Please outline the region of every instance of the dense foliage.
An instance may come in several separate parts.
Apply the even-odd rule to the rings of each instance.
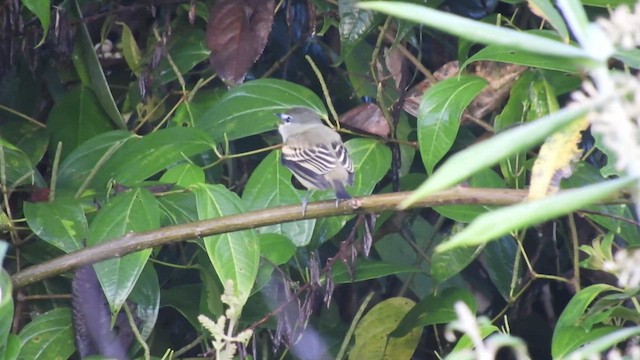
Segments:
[[[640,7],[611,9],[634,1],[579,0],[378,2],[307,0],[147,0],[11,0],[0,6],[0,220],[0,359],[133,358],[266,358],[437,359],[640,357],[637,343],[640,332],[638,253],[632,250],[640,244],[637,201],[640,191],[640,82],[634,75],[640,63]],[[355,166],[355,183],[347,189],[354,199],[334,203],[332,191],[306,192],[280,162],[277,114],[295,107],[309,107],[340,132]],[[310,196],[305,213],[299,204]]]

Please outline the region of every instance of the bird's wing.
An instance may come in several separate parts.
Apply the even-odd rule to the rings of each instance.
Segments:
[[[344,144],[340,141],[341,142],[336,142],[332,143],[332,147],[336,158],[338,163],[347,171],[348,175],[347,183],[351,186],[353,182],[353,178],[354,170],[353,163]]]
[[[311,183],[315,188],[324,189],[331,186],[323,176],[336,167],[336,158],[330,149],[322,145],[317,145],[311,148],[303,148],[288,146],[283,146],[282,151],[282,163],[292,171],[297,178],[304,182]]]

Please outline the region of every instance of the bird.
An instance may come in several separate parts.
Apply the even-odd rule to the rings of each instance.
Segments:
[[[341,138],[337,132],[323,124],[318,114],[309,108],[297,107],[285,113],[275,114],[280,118],[281,122],[278,129],[283,141],[281,163],[290,170],[303,186],[310,190],[321,190],[330,189],[334,190],[336,198],[336,205],[342,200],[352,199],[346,189],[346,185],[352,185],[354,178],[354,168],[353,163]],[[303,214],[306,207],[306,197],[303,201]]]

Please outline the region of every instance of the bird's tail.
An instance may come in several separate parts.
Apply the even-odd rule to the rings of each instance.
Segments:
[[[333,187],[335,191],[337,200],[345,200],[350,199],[352,198],[348,192],[347,192],[343,183],[339,181],[333,181]]]

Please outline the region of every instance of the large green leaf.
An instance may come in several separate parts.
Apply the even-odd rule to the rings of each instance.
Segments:
[[[162,211],[163,216],[161,221],[162,226],[182,224],[197,221],[198,219],[196,203],[194,194],[189,191],[184,192],[175,192],[158,198],[159,205]]]
[[[513,294],[518,288],[512,290],[513,275],[515,271],[520,276],[522,264],[515,261],[518,254],[518,245],[514,238],[510,236],[504,236],[497,241],[487,244],[482,254],[483,262],[488,275],[492,283],[505,300],[509,300]],[[514,266],[519,263],[521,267]],[[521,285],[520,281],[518,284]]]
[[[393,337],[401,337],[406,335],[413,329],[417,327],[421,328],[429,325],[438,324],[446,324],[458,318],[454,308],[454,304],[459,301],[464,302],[475,314],[476,306],[474,296],[467,289],[452,288],[448,288],[435,295],[430,295],[423,298],[408,312],[407,312],[398,325],[389,335]]]
[[[581,69],[580,65],[569,61],[565,58],[559,57],[554,57],[538,53],[529,52],[522,50],[515,50],[511,48],[497,45],[490,45],[479,51],[472,56],[461,66],[464,67],[470,63],[477,61],[492,61],[515,64],[545,69],[561,71],[571,73],[579,73]]]
[[[434,253],[432,257],[431,272],[434,282],[441,283],[449,279],[458,274],[463,270],[482,253],[484,246],[470,246],[466,247],[461,247],[453,249],[450,251]]]
[[[442,252],[465,246],[473,246],[483,244],[496,239],[513,231],[519,230],[572,212],[605,198],[637,182],[636,178],[622,178],[616,180],[608,181],[578,189],[568,190],[554,196],[550,196],[542,199],[502,208],[480,216],[462,231],[454,236],[448,241],[438,246],[437,250]]]
[[[238,295],[241,305],[245,303],[250,293],[256,278],[259,264],[260,254],[259,239],[254,229],[205,237],[204,241],[207,252],[215,270],[223,285],[229,280],[233,280],[234,293]],[[199,185],[193,190],[196,196],[198,215],[201,220],[222,217],[246,212],[239,197],[221,185]]]
[[[378,141],[371,139],[358,138],[347,141],[345,145],[353,161],[355,172],[353,186],[347,187],[347,191],[353,196],[361,196],[370,195],[377,184],[389,170],[391,163],[391,151],[385,145]],[[316,223],[313,238],[320,242],[323,242],[335,235],[344,225],[351,216],[318,219]],[[335,199],[335,194],[329,190],[322,192],[317,192],[312,198],[315,200]]]
[[[533,12],[540,16],[544,19],[551,24],[558,33],[560,37],[564,42],[568,42],[570,39],[568,30],[563,18],[550,0],[529,0],[528,3],[529,7],[533,10]]]
[[[404,298],[397,297],[388,299],[378,304],[367,313],[358,324],[355,331],[355,343],[349,355],[349,360],[372,359],[410,359],[416,349],[422,333],[422,328],[415,328],[402,337],[389,338],[389,334],[395,329],[400,321],[410,310],[415,305],[414,301]]]
[[[109,118],[102,109],[94,93],[87,87],[82,86],[71,91],[60,98],[56,103],[49,114],[47,122],[49,130],[51,134],[50,145],[50,154],[54,154],[57,146],[58,142],[62,142],[61,158],[64,159],[75,149],[81,144],[99,134],[112,130],[111,122]]]
[[[291,183],[292,173],[280,163],[279,159],[280,153],[274,151],[265,158],[253,172],[246,185],[244,190],[242,199],[247,210],[255,210],[284,205],[300,204],[307,192],[295,189]],[[296,246],[304,246],[308,244],[311,238],[316,220],[313,219],[277,224],[256,229],[258,233],[277,233],[287,236]]]
[[[167,128],[136,139],[129,140],[106,162],[104,166],[97,174],[93,184],[97,188],[103,187],[111,180],[128,185],[134,185],[138,182],[148,178],[173,164],[192,156],[210,149],[212,145],[212,141],[209,136],[199,129],[189,128]]]
[[[432,292],[434,282],[431,274],[431,263],[428,258],[436,244],[440,243],[442,238],[430,222],[421,217],[416,217],[411,223],[407,223],[403,232],[394,232],[386,235],[374,243],[374,247],[377,254],[384,262],[399,266],[413,268],[421,271],[418,273],[400,273],[396,275],[404,284],[419,297],[424,297]],[[377,224],[384,220],[378,219]],[[416,252],[416,247],[421,250]],[[357,275],[361,272],[358,270]]]
[[[180,74],[185,74],[195,66],[205,60],[209,57],[210,51],[206,46],[204,41],[205,35],[204,31],[195,27],[178,27],[171,38],[172,40],[169,45],[169,54]],[[177,75],[167,59],[164,56],[157,68],[159,82],[165,84],[176,79]]]
[[[428,8],[417,4],[396,2],[373,1],[371,2],[362,2],[357,5],[363,8],[377,10],[388,14],[433,27],[444,32],[466,39],[480,43],[502,45],[514,49],[567,58],[572,61],[588,64],[588,54],[580,48],[557,41],[511,29],[488,24]]]
[[[196,184],[205,182],[205,176],[204,172],[201,168],[196,165],[189,163],[184,163],[172,167],[165,172],[160,179],[161,182],[174,184],[179,186],[186,187]]]
[[[142,323],[139,327],[140,332],[143,338],[147,339],[150,335],[156,323],[158,316],[160,305],[160,290],[157,273],[151,263],[147,263],[144,267],[135,285],[130,294],[129,299],[136,303],[135,313]]]
[[[116,104],[110,89],[101,65],[98,59],[85,22],[81,20],[78,24],[78,33],[76,37],[72,59],[77,72],[85,86],[90,86],[95,93],[99,103],[104,111],[119,129],[126,129],[126,124]],[[75,0],[73,6],[76,13],[82,18],[80,7],[77,0]]]
[[[287,81],[274,79],[261,79],[247,82],[232,89],[218,100],[209,110],[200,117],[195,119],[196,126],[207,132],[217,141],[223,140],[225,136],[230,140],[245,137],[275,129],[279,121],[275,113],[286,111],[294,107],[307,107],[326,117],[326,111],[320,98],[307,88]]]
[[[33,321],[26,325],[19,334],[21,345],[18,360],[35,360],[66,359],[70,357],[75,350],[72,325],[71,320],[71,310],[68,308],[57,308],[35,317]]]
[[[417,267],[404,264],[395,264],[383,261],[363,260],[358,260],[354,265],[352,271],[346,267],[346,265],[342,263],[337,263],[332,270],[332,274],[331,274],[333,283],[338,284],[350,283],[374,279],[378,279],[385,276],[394,275],[423,272],[423,270]]]
[[[160,214],[157,202],[153,195],[145,189],[136,188],[111,198],[96,214],[89,227],[89,233],[87,241],[87,246],[93,246],[124,235],[131,232],[141,232],[156,229],[160,224]],[[111,308],[113,314],[117,314],[122,305],[129,295],[142,271],[151,252],[151,249],[145,249],[122,257],[105,260],[94,265],[97,275]]]
[[[58,173],[58,188],[67,190],[76,191],[92,172],[98,171],[104,167],[104,163],[126,142],[135,139],[135,135],[123,130],[117,130],[104,133],[94,137],[86,141],[67,156],[60,166]]]
[[[595,101],[587,104],[565,108],[528,124],[501,133],[490,139],[469,147],[453,155],[408,198],[401,203],[399,207],[405,207],[419,199],[460,182],[464,180],[477,171],[490,167],[507,157],[529,148],[540,142],[550,134],[584,115],[588,111],[599,103]]]
[[[479,215],[491,210],[492,207],[484,206],[462,205],[451,205],[447,206],[439,206],[432,208],[442,215],[458,222],[469,223]],[[482,188],[505,188],[506,185],[503,179],[491,169],[485,169],[472,175],[468,184],[469,187]]]
[[[201,326],[197,318],[199,314],[199,309],[200,293],[204,287],[200,284],[183,284],[167,289],[162,289],[160,298],[161,300],[160,307],[172,307],[181,314],[184,318],[188,320],[193,327]]]
[[[486,80],[475,76],[464,75],[444,80],[430,87],[425,93],[418,112],[418,141],[423,162],[428,173],[432,173],[436,165],[448,152],[456,139],[463,111],[487,84]]]
[[[613,326],[600,327],[588,329],[581,325],[585,312],[591,303],[597,296],[606,291],[619,291],[610,285],[602,284],[596,284],[583,289],[573,296],[558,319],[553,334],[551,351],[554,359],[559,359],[578,347],[614,331],[618,328]]]
[[[24,203],[24,211],[27,222],[33,233],[45,241],[67,253],[84,248],[83,242],[86,238],[88,229],[87,221],[82,206],[78,201],[67,199],[56,199],[54,202]]]

